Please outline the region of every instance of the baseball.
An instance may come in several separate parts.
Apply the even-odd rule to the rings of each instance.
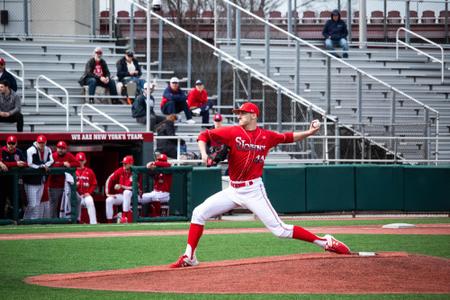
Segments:
[[[317,120],[313,120],[311,123],[311,126],[314,128],[319,128],[321,124],[319,120],[315,119]]]

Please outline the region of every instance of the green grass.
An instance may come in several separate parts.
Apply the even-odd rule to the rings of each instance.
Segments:
[[[48,288],[23,284],[23,279],[28,276],[50,273],[62,273],[129,268],[148,265],[164,265],[174,261],[185,248],[186,236],[167,236],[165,237],[130,237],[108,238],[40,240],[28,240],[0,241],[0,256],[2,260],[0,267],[0,295],[6,299],[334,299],[338,300],[351,299],[449,299],[450,295],[244,295],[181,295],[171,294],[94,291]],[[263,256],[316,252],[322,251],[314,245],[293,240],[280,240],[267,233],[254,234],[224,235],[205,235],[200,242],[198,256],[201,261],[212,261]],[[335,235],[350,245],[354,251],[402,251],[450,258],[450,236],[402,235]],[[311,221],[311,226],[318,226],[319,221]],[[186,228],[186,224],[181,224],[182,228]]]
[[[44,233],[67,232],[109,231],[149,230],[185,229],[187,229],[189,223],[185,222],[179,223],[140,223],[123,225],[113,224],[85,225],[62,224],[46,225],[31,225],[13,226],[15,225],[0,226],[0,234],[9,234],[13,233],[17,234],[26,233]],[[368,220],[361,220],[357,219],[347,220],[308,220],[296,221],[286,220],[286,223],[307,227],[318,226],[337,226],[360,225],[380,225],[392,223],[432,224],[439,223],[450,223],[450,218],[438,217],[434,218],[429,217],[425,218],[386,219]],[[215,221],[207,223],[206,228],[263,228],[262,222],[257,221]]]

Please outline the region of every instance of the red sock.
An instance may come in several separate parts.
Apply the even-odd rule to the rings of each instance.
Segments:
[[[133,213],[131,210],[127,212],[125,212],[125,215],[127,218],[128,223],[132,223],[133,221]]]
[[[113,219],[107,219],[107,223],[113,223],[112,220]]]
[[[195,250],[202,235],[204,227],[204,225],[202,225],[191,223],[190,226],[189,230],[188,239],[187,243],[191,246],[192,252],[192,256],[194,255],[195,251]]]
[[[316,240],[320,239],[319,237],[310,232],[299,226],[295,226],[294,224],[293,231],[293,238],[313,243],[315,239]]]

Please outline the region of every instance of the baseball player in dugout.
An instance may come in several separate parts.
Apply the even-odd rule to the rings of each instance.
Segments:
[[[153,176],[153,190],[148,193],[144,193],[140,199],[139,199],[142,204],[150,203],[151,210],[149,215],[152,217],[156,217],[161,216],[161,204],[167,206],[170,199],[170,191],[172,183],[172,174],[166,174],[159,172],[154,169],[159,168],[167,168],[171,167],[166,154],[158,154],[155,162],[150,162],[145,166],[149,169],[149,173]]]
[[[24,176],[25,190],[28,203],[24,215],[24,219],[33,219],[42,218],[47,205],[46,203],[40,203],[44,193],[44,189],[47,178],[47,175],[40,175],[32,175]],[[46,147],[47,140],[44,135],[39,135],[33,145],[27,149],[27,163],[30,168],[39,169],[44,169],[47,173],[49,168],[53,163],[52,151],[47,145]]]
[[[81,211],[81,207],[86,207],[89,215],[90,224],[97,224],[96,211],[92,195],[97,185],[97,180],[93,170],[85,166],[87,161],[85,153],[81,152],[76,154],[76,159],[79,164],[79,166],[76,171],[77,183],[76,181],[77,191],[77,196],[79,205],[78,217],[80,221]]]
[[[270,149],[281,143],[290,143],[300,141],[317,132],[320,128],[314,120],[311,124],[309,130],[300,132],[293,132],[279,133],[258,127],[257,120],[259,113],[259,108],[254,103],[246,102],[232,112],[238,116],[239,125],[233,126],[227,126],[202,132],[197,139],[203,161],[206,165],[208,156],[206,150],[206,144],[212,140],[216,140],[228,146],[229,150],[228,156],[230,183],[229,187],[211,196],[193,210],[185,253],[174,263],[170,265],[173,268],[188,267],[200,264],[196,257],[196,249],[203,232],[205,221],[212,217],[227,212],[240,206],[248,209],[254,213],[275,236],[282,238],[292,238],[313,243],[327,251],[342,254],[350,254],[350,250],[347,246],[330,235],[320,237],[298,226],[286,224],[277,215],[268,198],[261,178],[265,159]]]
[[[131,200],[132,196],[132,176],[131,167],[134,163],[134,158],[130,155],[124,157],[122,161],[123,167],[119,168],[110,175],[107,180],[105,185],[107,198],[106,201],[106,215],[108,223],[112,223],[113,215],[113,206],[122,204],[122,216],[119,222],[124,223],[132,222]]]
[[[65,178],[65,174],[61,174],[57,175],[49,175],[49,182],[50,214],[49,218],[57,218],[59,210],[59,206],[62,196],[64,190]],[[59,141],[56,146],[56,151],[52,155],[54,162],[52,167],[64,167],[68,168],[73,167],[78,167],[80,164],[70,152],[67,152],[67,143],[63,141]]]
[[[0,161],[2,161],[5,168],[5,171],[9,169],[16,168],[20,168],[27,167],[26,159],[22,151],[17,148],[17,140],[16,136],[8,136],[6,140],[6,145],[1,150],[1,154]],[[7,198],[8,198],[11,204],[13,200],[12,198],[13,186],[14,182],[12,176],[2,176],[0,179],[0,219],[5,218],[5,206]]]

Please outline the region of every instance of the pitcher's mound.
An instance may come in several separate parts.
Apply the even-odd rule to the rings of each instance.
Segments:
[[[196,267],[177,269],[171,269],[166,266],[157,266],[118,270],[80,273],[43,275],[27,278],[26,282],[43,286],[85,289],[125,291],[181,293],[260,293],[265,294],[274,293],[281,294],[285,293],[324,294],[334,293],[357,294],[380,293],[450,293],[450,260],[446,259],[419,255],[410,255],[400,252],[395,253],[379,253],[379,255],[366,257],[349,255],[323,254],[304,254],[213,262],[205,262]]]

